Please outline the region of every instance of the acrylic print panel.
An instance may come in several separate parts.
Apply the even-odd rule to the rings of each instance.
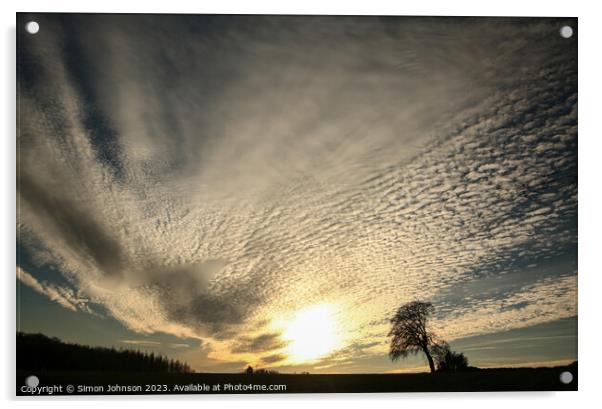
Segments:
[[[573,18],[479,18],[433,17],[31,14],[18,14],[18,51],[17,395],[360,392],[577,390],[577,19]]]

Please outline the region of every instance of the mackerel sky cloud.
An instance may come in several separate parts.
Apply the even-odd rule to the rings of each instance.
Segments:
[[[299,312],[317,305],[328,305],[335,323],[337,347],[314,362],[315,367],[338,369],[387,352],[388,318],[399,304],[416,299],[430,300],[436,307],[434,325],[443,337],[452,340],[526,328],[577,316],[577,43],[558,35],[561,19],[518,19],[238,16],[66,16],[58,14],[41,17],[39,35],[23,38],[20,44],[18,194],[19,282],[74,313],[116,320],[132,334],[122,341],[133,345],[154,334],[169,334],[183,340],[170,342],[194,358],[197,369],[229,370],[250,363],[295,367],[286,328]]]

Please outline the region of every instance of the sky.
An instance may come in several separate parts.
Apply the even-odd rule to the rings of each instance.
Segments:
[[[289,372],[388,372],[425,370],[422,356],[392,363],[388,358],[390,316],[404,302],[423,300],[434,304],[430,328],[477,366],[537,366],[567,363],[577,359],[577,19],[282,16],[20,14],[18,27],[33,18],[41,24],[37,35],[18,32],[17,270],[17,331],[44,333],[70,342],[152,350],[187,361],[198,372],[237,372],[249,365]],[[572,38],[561,38],[559,28],[569,23],[576,33]]]

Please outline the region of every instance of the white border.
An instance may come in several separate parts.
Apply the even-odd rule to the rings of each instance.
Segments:
[[[0,179],[2,215],[1,243],[4,289],[2,337],[3,368],[0,374],[0,396],[11,405],[32,403],[30,399],[14,399],[15,277],[15,11],[44,12],[114,12],[260,14],[326,14],[510,16],[560,16],[579,17],[579,318],[579,393],[502,393],[313,395],[261,396],[154,396],[131,398],[105,397],[87,398],[86,407],[123,406],[139,401],[146,407],[163,407],[168,399],[179,403],[192,402],[197,406],[217,406],[254,408],[277,407],[305,407],[310,403],[332,407],[359,408],[373,402],[379,407],[415,406],[419,407],[442,406],[449,408],[506,408],[510,405],[542,404],[549,408],[577,407],[596,398],[599,377],[600,303],[600,260],[596,255],[600,253],[600,182],[601,145],[600,124],[600,74],[602,70],[599,46],[600,8],[592,1],[551,1],[499,0],[495,3],[484,1],[417,1],[411,2],[302,0],[294,2],[257,0],[249,1],[199,1],[127,2],[120,0],[105,0],[93,3],[71,0],[35,1],[22,0],[2,3],[3,47],[1,67],[2,95],[0,99],[3,131],[1,138],[1,175]],[[40,402],[45,407],[81,407],[83,398],[65,400],[58,397]]]

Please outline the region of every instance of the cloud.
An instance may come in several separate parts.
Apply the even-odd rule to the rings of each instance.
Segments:
[[[90,215],[77,208],[77,204],[60,196],[36,183],[35,178],[23,171],[19,180],[19,190],[21,199],[35,207],[39,216],[49,221],[50,228],[54,230],[56,235],[64,239],[68,247],[80,249],[82,255],[91,257],[101,270],[108,275],[120,275],[122,270],[121,250],[118,244],[112,240],[108,232],[103,229]]]
[[[346,347],[379,341],[370,354],[384,347],[386,317],[402,302],[417,299],[439,299],[437,319],[450,337],[534,324],[575,314],[577,213],[576,46],[557,35],[558,19],[420,19],[187,16],[55,16],[44,16],[45,35],[25,39],[20,50],[19,107],[19,240],[72,280],[78,291],[133,331],[147,333],[161,332],[204,339],[212,350],[203,357],[209,365],[246,361],[236,355],[278,344],[270,322],[289,318],[306,306],[326,302],[336,306],[335,318],[345,329]],[[557,260],[564,270],[530,275],[524,266]],[[462,300],[448,298],[446,293],[463,288],[474,289]],[[504,277],[515,277],[521,285],[510,286]],[[349,359],[362,353],[352,349]]]
[[[283,361],[287,358],[287,356],[282,354],[271,354],[273,355],[269,355],[261,357],[261,362],[267,364],[272,364]]]
[[[88,305],[88,300],[79,296],[73,289],[66,287],[56,285],[45,281],[41,282],[39,281],[19,266],[17,266],[16,273],[17,273],[17,277],[21,282],[40,294],[55,302],[63,307],[72,311],[81,311],[96,315],[97,315]]]
[[[509,367],[518,368],[523,367],[527,368],[550,367],[565,367],[577,361],[568,359],[567,359],[560,360],[535,361],[529,362],[519,362],[508,364],[507,363],[502,366]],[[500,362],[491,362],[489,363],[484,363],[480,366],[483,368],[500,368]]]
[[[182,343],[167,343],[155,341],[145,340],[121,340],[120,342],[125,344],[132,345],[140,347],[149,348],[158,348],[163,347],[175,349],[183,348],[187,348],[192,347],[188,344]]]
[[[268,333],[253,337],[239,337],[231,351],[235,353],[253,353],[257,354],[263,352],[284,348],[288,344],[280,338],[280,334],[274,333]]]
[[[570,274],[559,278],[545,278],[523,287],[503,298],[490,298],[486,300],[468,300],[461,306],[455,306],[452,312],[447,313],[444,319],[437,322],[438,330],[448,338],[452,339],[484,333],[486,328],[489,332],[499,332],[515,328],[526,327],[548,321],[544,317],[553,317],[557,319],[577,316],[577,275]]]

